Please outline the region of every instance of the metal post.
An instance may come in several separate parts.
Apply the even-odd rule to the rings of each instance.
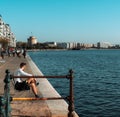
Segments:
[[[71,70],[73,69],[69,70],[69,74],[70,84],[70,90],[69,94],[70,92],[69,97],[69,104],[68,111],[69,109],[68,117],[73,117],[74,105],[74,101],[73,97],[74,99],[73,94],[73,70]]]
[[[4,89],[4,96],[6,100],[5,108],[5,112],[6,116],[4,117],[10,117],[11,108],[10,103],[10,79],[11,81],[10,75],[10,71],[8,70],[6,70],[6,75],[4,81],[5,84]]]
[[[0,117],[5,117],[5,107],[4,109],[5,103],[5,98],[2,96],[0,96]]]

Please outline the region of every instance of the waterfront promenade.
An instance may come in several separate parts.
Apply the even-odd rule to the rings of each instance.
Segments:
[[[12,111],[11,113],[13,117],[67,117],[68,110],[68,106],[66,102],[63,100],[54,100],[42,101],[38,100],[36,101],[12,101],[11,103]],[[41,72],[34,63],[28,55],[26,58],[20,57],[22,58],[14,57],[5,57],[5,63],[1,58],[0,61],[0,87],[1,85],[0,91],[0,95],[3,95],[4,91],[4,85],[3,81],[5,77],[5,70],[8,69],[9,69],[11,73],[15,73],[14,72],[18,67],[19,69],[19,65],[21,62],[25,62],[27,63],[26,72],[31,73],[34,75],[43,75]],[[44,78],[45,79],[37,79],[40,84],[39,84],[37,88],[38,88],[40,97],[60,97],[60,96],[56,91],[51,85],[48,81],[48,80]],[[16,91],[13,87],[12,81],[11,83],[11,96],[14,97],[34,97],[34,95],[32,92],[32,90],[28,91],[20,91],[22,92]],[[75,117],[77,117],[77,115],[75,112]]]

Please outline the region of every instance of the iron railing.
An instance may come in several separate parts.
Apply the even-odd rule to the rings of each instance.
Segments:
[[[17,76],[11,75],[9,70],[6,70],[6,75],[4,81],[5,85],[4,86],[4,95],[2,96],[0,96],[0,117],[11,117],[11,109],[10,102],[12,101],[16,101],[23,100],[21,101],[32,100],[57,100],[64,99],[68,101],[68,117],[74,117],[74,101],[73,86],[73,70],[69,70],[69,71],[68,75],[60,76]],[[19,78],[17,77],[22,78],[32,78],[30,77],[39,78],[65,78],[69,79],[70,83],[69,81],[69,96],[65,97],[51,97],[35,98],[24,98],[18,97],[20,98],[11,97],[10,94],[10,83],[11,79],[15,78]]]

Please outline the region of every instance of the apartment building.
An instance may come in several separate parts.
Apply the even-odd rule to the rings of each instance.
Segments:
[[[97,44],[97,48],[108,48],[112,46],[112,44],[108,42],[98,42]]]
[[[12,47],[16,47],[16,40],[15,36],[11,30],[11,28],[9,24],[5,24],[3,20],[2,21],[2,17],[0,14],[0,36],[3,40],[4,39],[8,41],[8,46]]]

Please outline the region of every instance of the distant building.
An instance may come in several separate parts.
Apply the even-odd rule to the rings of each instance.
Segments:
[[[77,43],[75,42],[63,42],[61,43],[57,43],[57,46],[60,48],[66,49],[70,49],[77,48]]]
[[[8,41],[8,46],[12,47],[16,47],[16,40],[15,36],[12,32],[9,24],[5,24],[3,20],[2,21],[2,17],[0,14],[0,36],[3,40],[4,39]]]
[[[70,42],[69,45],[69,49],[77,48],[77,43],[75,42]]]
[[[60,48],[64,49],[68,49],[69,47],[69,43],[63,42],[61,43],[57,43],[57,46]]]
[[[97,48],[106,48],[104,49],[111,47],[113,45],[111,43],[107,42],[98,42],[97,44]]]
[[[46,42],[43,44],[46,44],[50,47],[56,47],[57,45],[57,43],[55,42]]]
[[[31,35],[28,39],[28,47],[32,47],[33,45],[37,44],[37,41],[36,37],[32,36]]]
[[[57,45],[59,48],[68,49],[77,49],[86,48],[90,48],[94,45],[92,44],[87,44],[74,42],[64,42],[60,43],[57,43]]]

